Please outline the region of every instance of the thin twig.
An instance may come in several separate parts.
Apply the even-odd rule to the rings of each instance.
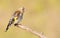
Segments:
[[[46,36],[44,36],[42,32],[39,33],[26,26],[24,25],[19,24],[16,26],[22,29],[30,32],[34,34],[35,35],[39,36],[39,38],[46,38]]]

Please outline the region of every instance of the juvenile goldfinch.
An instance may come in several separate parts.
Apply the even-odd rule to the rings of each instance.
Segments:
[[[22,20],[24,11],[24,7],[19,8],[17,11],[16,10],[10,19],[6,29],[6,31],[10,28],[8,27],[12,25],[10,24],[14,24],[15,26],[19,24],[18,23]]]

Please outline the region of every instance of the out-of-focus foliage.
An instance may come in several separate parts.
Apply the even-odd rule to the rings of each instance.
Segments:
[[[49,38],[60,38],[60,0],[0,0],[0,25],[1,23],[0,28],[0,38],[38,38],[38,37],[32,34],[31,33],[16,27],[13,25],[12,25],[8,31],[9,32],[4,32],[9,20],[11,16],[14,12],[16,10],[22,6],[26,7],[25,8],[24,18],[23,19],[20,23],[21,23],[39,32],[44,32],[45,35]]]

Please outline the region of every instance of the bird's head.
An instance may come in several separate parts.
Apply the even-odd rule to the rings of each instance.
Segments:
[[[21,13],[24,13],[25,9],[26,8],[22,7],[18,9]]]

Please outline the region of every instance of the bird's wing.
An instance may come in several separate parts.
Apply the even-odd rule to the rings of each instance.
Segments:
[[[11,25],[11,23],[12,25],[14,21],[14,17],[13,14],[9,21],[8,26],[7,24],[6,31],[7,31]]]

